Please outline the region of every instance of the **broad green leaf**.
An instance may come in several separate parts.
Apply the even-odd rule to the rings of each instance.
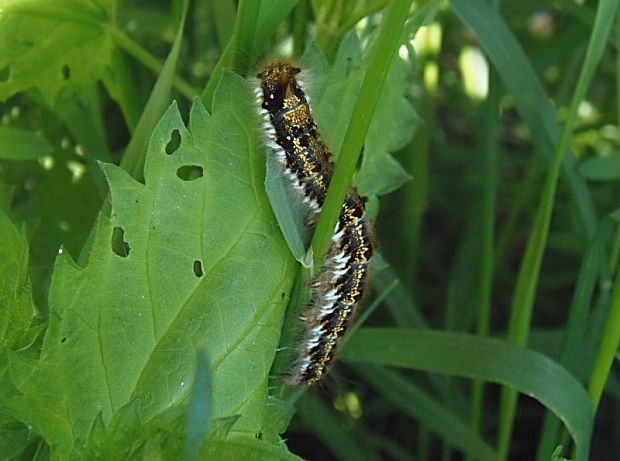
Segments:
[[[594,410],[586,391],[576,378],[551,359],[537,352],[499,340],[479,337],[459,333],[389,328],[363,328],[345,344],[342,354],[343,360],[428,371],[504,384],[539,401],[553,412],[565,424],[579,448],[588,447],[594,416]]]
[[[123,170],[110,164],[102,166],[110,184],[112,216],[99,216],[87,265],[79,268],[65,252],[57,259],[50,290],[50,320],[39,361],[30,364],[21,358],[14,363],[12,373],[20,393],[13,400],[11,409],[45,438],[57,459],[80,454],[91,433],[108,441],[119,439],[114,454],[128,456],[134,439],[144,440],[140,453],[162,453],[166,443],[149,424],[172,434],[186,419],[177,414],[179,407],[187,404],[196,366],[196,350],[202,346],[209,356],[212,381],[212,419],[238,417],[228,436],[259,433],[271,423],[264,419],[269,372],[279,340],[281,325],[295,264],[278,229],[263,189],[265,156],[259,140],[252,93],[242,79],[226,74],[215,97],[213,116],[198,103],[193,107],[187,128],[175,106],[171,107],[154,130],[146,158],[143,184],[136,182]],[[122,435],[128,432],[137,435],[130,440]]]
[[[294,455],[284,449],[283,445],[277,446],[265,444],[253,437],[246,437],[244,438],[234,438],[226,441],[216,440],[207,444],[201,452],[199,459],[204,460],[231,461],[237,461],[241,460],[248,461],[263,461],[267,460],[274,461],[301,461],[301,458]]]
[[[19,455],[31,441],[27,427],[16,420],[7,407],[5,398],[15,390],[10,382],[8,370],[8,350],[28,347],[38,332],[36,328],[29,329],[35,311],[28,274],[28,243],[23,231],[18,230],[9,219],[1,207],[0,210],[0,365],[0,453],[7,458]]]
[[[85,83],[99,79],[110,59],[112,43],[106,30],[112,2],[104,0],[16,0],[4,2],[0,18],[0,72],[5,75],[0,79],[0,100],[4,100],[16,93],[31,87],[38,87],[48,102],[53,103],[58,92],[64,87],[73,83]]]
[[[0,158],[10,160],[29,160],[34,159],[52,152],[53,148],[49,142],[44,138],[30,131],[18,128],[5,126],[0,126]]]
[[[579,166],[579,173],[588,179],[598,181],[607,181],[620,179],[620,152],[616,152],[608,156],[590,158],[583,161]]]

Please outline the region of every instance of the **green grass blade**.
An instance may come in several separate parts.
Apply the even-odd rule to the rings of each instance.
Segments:
[[[602,222],[585,252],[576,283],[575,292],[569,313],[563,347],[559,362],[569,370],[573,370],[579,349],[583,342],[587,326],[587,319],[598,277],[607,262],[607,256],[606,252],[616,227],[613,219],[607,218]],[[560,426],[558,420],[548,411],[543,423],[536,461],[546,461],[557,445],[556,440]]]
[[[386,302],[389,311],[397,325],[402,327],[427,328],[428,325],[420,310],[411,297],[410,293],[406,290],[402,283],[398,283],[394,289],[389,293]],[[373,288],[378,291],[387,286],[391,286],[398,279],[394,269],[388,267],[372,275],[371,281]]]
[[[608,314],[598,352],[595,359],[593,370],[588,383],[588,390],[593,403],[597,407],[599,403],[612,366],[616,357],[617,352],[620,345],[620,270],[616,269],[616,278],[613,286],[611,300]],[[620,222],[620,211],[615,211],[614,216],[617,222]]]
[[[292,54],[294,58],[298,58],[302,55],[305,48],[307,29],[310,17],[310,5],[309,0],[301,0],[294,10],[292,21],[293,49]]]
[[[526,55],[503,20],[489,3],[481,0],[451,0],[452,7],[463,23],[473,31],[480,41],[481,45],[493,64],[498,74],[513,98],[521,116],[531,132],[533,141],[538,149],[551,158],[561,129],[556,120],[554,110]],[[566,155],[563,161],[563,173],[583,226],[587,235],[592,235],[595,229],[597,220],[587,187],[582,178],[577,175],[574,168],[575,160],[572,155]]]
[[[240,2],[238,7],[234,33],[232,38],[222,53],[200,97],[206,108],[210,110],[214,93],[220,81],[225,70],[234,70],[244,75],[255,62],[264,45],[299,0],[276,0],[262,1],[251,0]]]
[[[460,448],[463,452],[480,460],[494,461],[496,456],[493,449],[458,416],[446,409],[444,405],[412,383],[396,373],[382,367],[366,365],[357,367],[358,373],[388,401],[401,411],[420,421],[423,425],[429,428],[452,446]]]
[[[517,344],[525,344],[529,333],[530,323],[539,276],[543,253],[546,245],[557,182],[565,151],[576,119],[578,106],[582,101],[589,86],[594,70],[600,59],[608,37],[618,1],[611,0],[600,4],[594,28],[583,67],[572,100],[567,120],[558,143],[555,146],[553,157],[545,182],[533,228],[520,269],[511,310],[511,317],[508,329],[508,339]],[[470,25],[479,35],[482,31],[487,37],[497,34],[494,38],[498,46],[496,52],[504,46],[503,56],[496,55],[494,62],[509,88],[511,82],[516,85],[514,79],[501,71],[512,67],[515,73],[515,52],[527,62],[517,46],[508,47],[512,42],[509,32],[491,9],[481,12],[468,1],[466,9],[460,0],[454,0],[453,4],[465,22],[471,21]],[[516,392],[511,389],[503,389],[502,396],[499,442],[499,459],[507,459],[516,405]],[[535,77],[531,80],[532,87],[543,91]],[[526,119],[525,109],[533,110],[523,100],[522,115]],[[496,19],[494,27],[488,25],[494,17]],[[576,197],[580,203],[585,195]],[[488,16],[485,21],[480,20],[484,15]],[[524,74],[519,77],[524,79],[528,76]],[[493,58],[492,51],[486,50]],[[542,100],[537,101],[537,108]],[[498,65],[497,60],[504,61]],[[586,217],[582,212],[582,219]]]
[[[121,167],[127,171],[133,178],[141,179],[143,174],[143,166],[149,139],[154,128],[160,118],[164,113],[169,104],[170,93],[175,75],[175,71],[180,51],[182,40],[188,1],[184,1],[183,13],[173,46],[166,60],[161,73],[156,82],[121,161]]]
[[[460,333],[382,328],[361,329],[346,344],[342,352],[342,360],[358,363],[366,363],[407,368],[488,381],[506,385],[541,402],[562,420],[573,438],[582,456],[587,453],[594,414],[590,399],[584,388],[574,376],[554,361],[541,354],[526,348],[495,339],[477,337]]]
[[[213,25],[215,29],[217,38],[217,44],[222,48],[224,48],[231,38],[234,30],[235,16],[235,2],[232,0],[217,0],[208,2],[208,6],[212,16]]]
[[[158,57],[154,55],[130,37],[121,31],[115,28],[110,28],[110,33],[115,45],[117,46],[137,61],[157,75],[160,75],[164,71],[165,61],[163,66]],[[172,76],[174,88],[190,101],[197,95],[197,91],[186,81],[176,74]],[[117,72],[117,78],[125,81],[125,77]],[[135,104],[128,100],[122,104]],[[130,118],[127,122],[129,126],[133,126]],[[130,90],[130,88],[124,88],[123,93]],[[120,85],[126,82],[119,82]],[[114,94],[113,89],[110,93]],[[128,96],[124,95],[125,99]]]
[[[341,419],[313,392],[307,392],[304,396],[300,404],[300,415],[302,420],[308,427],[312,428],[314,432],[323,443],[328,446],[336,458],[343,461],[354,460],[364,461],[374,459],[361,447],[358,439],[346,427]]]
[[[250,60],[253,56],[252,52],[255,41],[255,35],[259,18],[259,14],[261,3],[253,0],[240,0],[238,5],[237,14],[234,32],[232,39],[235,44],[235,48],[232,58],[232,69],[242,75],[246,75]]]
[[[494,272],[494,254],[496,203],[498,148],[497,143],[498,137],[499,115],[499,81],[493,72],[490,76],[490,90],[488,98],[484,106],[484,112],[481,135],[482,169],[481,174],[483,178],[480,217],[481,226],[480,239],[480,273],[478,289],[476,295],[476,334],[488,337],[489,331]],[[473,383],[472,390],[470,421],[473,429],[480,429],[483,410],[484,382],[478,380]]]

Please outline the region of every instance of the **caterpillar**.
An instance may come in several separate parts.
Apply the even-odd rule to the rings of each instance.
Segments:
[[[311,385],[320,381],[333,361],[338,348],[362,298],[368,278],[369,264],[373,251],[370,229],[365,210],[365,200],[359,196],[355,189],[351,188],[346,195],[332,239],[320,272],[312,284],[312,293],[310,303],[300,318],[304,323],[305,329],[299,349],[299,355],[286,381],[292,385]],[[322,208],[333,171],[333,159],[331,153],[321,137],[313,118],[308,99],[303,89],[301,69],[285,61],[274,61],[266,66],[257,76],[260,82],[255,91],[266,134],[266,144],[273,151],[293,189],[299,192],[308,208],[307,224],[313,227]]]

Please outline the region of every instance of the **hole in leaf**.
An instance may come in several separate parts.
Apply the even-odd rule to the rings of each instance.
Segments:
[[[127,257],[130,252],[130,248],[129,244],[125,241],[124,234],[124,230],[120,227],[114,227],[112,235],[112,248],[113,252],[119,256],[123,257]]]
[[[199,178],[203,176],[203,167],[196,165],[186,165],[179,167],[176,173],[179,178],[185,181],[191,181]]]
[[[60,341],[61,344],[63,344],[67,341],[67,337],[62,337]]]
[[[203,276],[202,264],[200,260],[195,260],[193,264],[193,270],[195,275],[200,278],[201,277]]]
[[[71,71],[68,65],[64,64],[66,65],[63,65],[61,70],[62,76],[64,80],[68,80],[70,78],[71,72]]]
[[[165,150],[166,154],[170,155],[174,153],[178,148],[180,146],[181,138],[180,134],[178,129],[174,129],[171,134],[170,140],[167,144],[165,148]]]

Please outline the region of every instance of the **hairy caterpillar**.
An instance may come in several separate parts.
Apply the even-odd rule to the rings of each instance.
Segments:
[[[368,276],[368,264],[373,252],[370,232],[365,211],[365,201],[351,188],[346,196],[332,240],[321,270],[314,282],[311,302],[301,318],[305,325],[305,332],[299,350],[299,356],[288,379],[291,384],[315,384],[325,374],[349,325],[363,294]],[[267,144],[274,152],[293,188],[301,193],[309,211],[308,224],[313,226],[322,208],[331,178],[333,167],[332,154],[324,143],[314,122],[308,100],[303,90],[300,69],[283,60],[270,63],[257,77],[261,80],[256,92],[267,135]]]

